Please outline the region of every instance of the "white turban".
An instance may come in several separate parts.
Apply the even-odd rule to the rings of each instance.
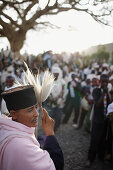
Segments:
[[[62,69],[61,71],[60,67],[52,67],[52,68],[51,72],[54,73],[59,73],[59,77],[57,78],[62,78]]]

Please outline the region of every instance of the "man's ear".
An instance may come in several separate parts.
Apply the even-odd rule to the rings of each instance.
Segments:
[[[17,115],[16,111],[12,110],[10,111],[10,115],[14,121],[15,120],[17,119]]]

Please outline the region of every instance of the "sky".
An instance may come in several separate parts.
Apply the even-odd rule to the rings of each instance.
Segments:
[[[30,30],[27,34],[25,43],[21,51],[21,54],[25,53],[37,55],[44,52],[48,50],[51,50],[56,53],[66,52],[71,53],[78,51],[81,52],[85,49],[89,48],[89,47],[101,44],[113,43],[113,27],[106,26],[98,23],[90,16],[84,12],[68,11],[69,12],[64,12],[56,15],[56,16],[47,17],[46,19],[50,21],[52,24],[56,25],[61,28],[60,29],[56,28],[57,29],[51,29],[49,28],[45,30],[35,31]],[[5,48],[10,45],[9,44],[6,38],[4,39],[0,39],[0,48]]]

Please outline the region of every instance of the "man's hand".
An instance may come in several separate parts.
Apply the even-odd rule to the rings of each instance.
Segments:
[[[54,120],[48,115],[47,111],[43,108],[41,108],[42,112],[43,112],[42,121],[42,126],[44,131],[47,137],[48,136],[54,135]]]

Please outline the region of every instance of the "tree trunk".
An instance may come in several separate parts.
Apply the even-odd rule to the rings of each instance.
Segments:
[[[21,58],[23,56],[20,55],[20,51],[23,46],[24,42],[24,41],[26,38],[26,32],[21,30],[17,31],[12,33],[14,34],[12,34],[8,37],[7,37],[10,43],[10,47],[12,52],[14,52],[16,58],[17,57]]]

